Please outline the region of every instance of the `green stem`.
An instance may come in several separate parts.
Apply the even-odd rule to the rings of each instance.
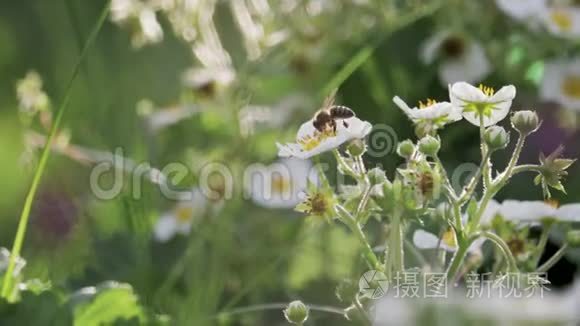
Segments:
[[[454,281],[457,274],[464,259],[466,255],[471,242],[469,240],[466,244],[459,246],[458,250],[455,253],[451,261],[451,263],[446,272],[448,282],[449,281]]]
[[[531,164],[528,164],[524,165],[519,165],[514,167],[512,171],[512,176],[523,172],[541,172],[540,166],[538,165]]]
[[[484,123],[484,117],[480,114],[479,119],[480,117],[480,133],[481,153],[482,161],[481,163],[483,167],[482,170],[484,187],[487,189],[491,183],[491,174],[489,158],[490,156],[489,150],[485,142],[484,137],[485,130]]]
[[[540,273],[544,273],[546,272],[556,264],[565,254],[565,253],[569,246],[568,243],[564,243],[564,245],[549,259],[543,264],[539,267],[537,268],[536,272]]]
[[[365,257],[369,264],[379,271],[383,271],[383,267],[376,256],[364,234],[360,225],[350,213],[342,206],[337,204],[335,206],[335,210],[343,222],[357,237],[359,241],[363,247],[363,253]]]
[[[491,152],[486,151],[485,155],[482,159],[482,161],[476,173],[472,178],[459,196],[458,203],[462,204],[468,201],[471,197],[477,186],[482,175],[486,171],[486,167],[491,156]]]
[[[514,152],[506,169],[498,178],[498,180],[494,182],[494,187],[499,191],[506,183],[512,175],[518,161],[525,142],[526,136],[520,134]]]
[[[438,156],[434,157],[435,162],[438,166],[441,172],[446,190],[448,199],[453,203],[457,202],[458,199],[449,179],[446,171],[441,161]]]
[[[335,149],[335,150],[332,151],[338,164],[346,174],[350,176],[354,179],[356,180],[360,180],[360,175],[355,172],[344,160],[344,159],[339,152],[339,151]]]
[[[538,266],[540,260],[549,239],[549,235],[551,228],[550,226],[545,226],[543,230],[537,245],[534,260],[534,266]]]
[[[508,272],[517,272],[518,270],[516,261],[510,250],[508,246],[503,239],[494,233],[487,231],[481,231],[481,235],[487,238],[492,241],[495,245],[499,247],[504,257],[508,264]]]
[[[33,177],[32,183],[24,203],[19,222],[8,265],[0,294],[1,297],[8,299],[12,290],[12,286],[13,278],[12,277],[16,259],[20,254],[22,247],[33,202],[49,158],[53,141],[59,129],[63,117],[70,100],[72,87],[80,70],[82,63],[88,52],[88,50],[96,38],[108,15],[109,3],[107,2],[102,11],[93,29],[87,39],[75,65],[71,76],[65,89],[65,94],[49,133],[40,158],[38,166]]]
[[[393,216],[392,227],[390,235],[391,239],[390,244],[390,248],[392,255],[389,257],[391,258],[395,273],[404,271],[404,262],[403,241],[401,215],[401,208],[395,207]]]

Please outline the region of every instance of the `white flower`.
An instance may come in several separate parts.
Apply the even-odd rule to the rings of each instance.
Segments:
[[[537,222],[544,218],[557,217],[558,209],[549,203],[542,201],[529,201],[505,200],[501,205],[499,212],[502,217],[506,220],[518,223],[532,223]]]
[[[251,173],[248,178],[243,181],[246,183],[246,190],[254,202],[261,206],[269,208],[293,208],[304,200],[303,195],[307,188],[308,182],[317,183],[317,174],[312,168],[312,164],[307,160],[292,158],[287,158],[268,166],[260,166]]]
[[[572,60],[556,60],[545,63],[545,70],[540,89],[540,97],[544,100],[553,101],[557,102],[567,109],[580,111],[580,57]]]
[[[228,86],[235,80],[236,76],[235,72],[229,65],[218,65],[216,66],[211,66],[190,68],[183,74],[182,79],[184,85],[196,89],[200,89],[207,92],[212,92]]]
[[[522,21],[537,18],[544,12],[547,10],[547,5],[546,0],[496,0],[497,6],[505,13],[511,17],[517,20]]]
[[[580,7],[574,6],[555,6],[544,11],[541,18],[548,31],[557,36],[572,38],[577,38],[580,34]]]
[[[431,64],[437,60],[441,61],[438,68],[438,73],[440,81],[444,85],[460,81],[466,81],[471,83],[480,81],[491,72],[491,67],[490,63],[481,44],[474,40],[470,40],[460,36],[445,31],[434,35],[424,42],[420,55],[422,61],[426,64]]]
[[[410,108],[400,97],[396,96],[392,99],[396,105],[403,110],[406,115],[415,123],[426,122],[430,122],[439,126],[441,126],[447,123],[454,122],[462,119],[461,110],[455,107],[450,102],[436,102],[428,99],[426,104],[420,103],[419,108],[416,107]]]
[[[299,128],[296,139],[296,143],[288,143],[284,145],[276,143],[279,150],[278,155],[281,157],[296,157],[302,159],[306,159],[319,154],[336,148],[348,141],[354,139],[361,139],[365,137],[371,132],[372,126],[369,122],[363,121],[356,117],[352,117],[344,120],[337,121],[337,126],[335,134],[332,130],[322,132],[318,131],[313,124],[313,119],[306,122]]]
[[[413,242],[416,247],[420,249],[435,249],[439,248],[449,252],[454,252],[458,250],[457,244],[457,240],[454,231],[451,229],[443,233],[442,237],[440,238],[433,234],[428,232],[421,229],[419,229],[414,232],[413,237]],[[473,241],[468,250],[468,252],[473,253],[479,251],[479,250],[485,241],[485,238],[479,238]]]
[[[29,71],[23,79],[17,82],[16,90],[19,103],[19,108],[22,113],[27,114],[34,114],[49,107],[49,99],[46,93],[44,92],[42,79],[38,73],[34,71]]]
[[[210,203],[201,190],[196,188],[192,190],[190,200],[181,201],[176,204],[173,209],[163,214],[158,220],[154,228],[154,233],[155,239],[161,242],[165,242],[171,239],[177,234],[181,234],[185,235],[189,234],[193,226],[198,223],[208,212]]]
[[[132,40],[133,46],[138,48],[148,44],[154,44],[162,41],[163,37],[163,31],[161,26],[157,20],[156,13],[149,8],[143,8],[139,13],[138,17],[139,25],[139,31],[134,35]]]
[[[563,205],[558,209],[556,214],[557,218],[561,221],[568,222],[580,222],[580,203],[576,203],[572,204],[569,204]]]
[[[482,114],[484,126],[488,126],[493,125],[502,120],[508,115],[512,102],[516,94],[516,88],[512,85],[502,87],[499,91],[494,93],[493,89],[481,85],[477,88],[465,82],[459,82],[449,86],[449,95],[452,104],[463,109],[463,117],[471,123],[477,126],[480,126],[480,117]]]

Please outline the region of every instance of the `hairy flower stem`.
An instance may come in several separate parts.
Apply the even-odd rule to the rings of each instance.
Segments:
[[[547,226],[545,224],[541,235],[536,248],[535,250],[534,265],[532,266],[538,266],[540,260],[549,239],[549,234],[551,229],[551,225]]]
[[[468,249],[472,241],[466,241],[460,245],[457,251],[456,251],[446,272],[448,282],[449,281],[454,281],[456,276],[465,257]]]
[[[59,130],[61,122],[69,102],[72,92],[72,87],[80,71],[82,63],[88,52],[88,50],[96,38],[108,15],[109,9],[109,2],[107,2],[101,12],[99,17],[85,43],[79,55],[71,76],[65,89],[65,95],[61,103],[55,119],[52,125],[42,152],[38,166],[33,177],[32,183],[24,203],[11,253],[9,263],[4,278],[0,296],[10,301],[13,285],[13,279],[12,277],[17,257],[19,257],[23,243],[33,202],[49,158],[53,142]]]
[[[342,205],[335,205],[335,210],[339,217],[342,222],[355,234],[361,244],[363,248],[363,254],[368,263],[374,268],[379,271],[383,271],[384,269],[380,262],[373,251],[362,229],[360,224],[356,220]]]
[[[485,237],[492,241],[495,245],[499,247],[504,257],[508,264],[508,272],[518,272],[517,264],[515,258],[511,252],[510,248],[501,237],[492,232],[486,231],[482,231],[481,236]]]
[[[491,183],[491,167],[490,156],[491,154],[485,142],[484,138],[485,130],[484,123],[484,119],[483,115],[480,115],[480,132],[481,154],[482,159],[481,166],[482,164],[483,183],[485,190],[489,187]]]
[[[536,272],[540,273],[544,273],[546,272],[556,264],[565,254],[565,253],[569,246],[568,243],[564,243],[562,247],[549,259],[543,264],[539,267],[537,268]]]
[[[485,155],[482,159],[482,161],[478,169],[467,185],[459,196],[458,202],[462,205],[469,201],[475,190],[478,184],[480,179],[486,170],[486,166],[489,166],[488,162],[492,152],[486,151]]]
[[[525,143],[526,136],[520,134],[515,148],[514,153],[510,160],[507,167],[503,173],[498,176],[498,179],[493,181],[493,186],[496,190],[496,192],[503,188],[509,179],[514,174],[514,170],[518,161],[524,145]]]
[[[343,171],[354,179],[358,181],[361,179],[361,176],[356,172],[347,164],[342,156],[339,152],[339,151],[335,149],[335,150],[332,151],[338,164],[342,170]]]
[[[390,250],[391,254],[390,257],[393,269],[393,274],[404,271],[404,262],[403,241],[402,220],[401,222],[402,213],[400,208],[396,207],[394,211],[392,223],[391,222],[392,229],[390,233]]]

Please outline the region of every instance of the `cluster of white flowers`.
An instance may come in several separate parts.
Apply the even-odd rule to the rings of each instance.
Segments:
[[[157,19],[156,11],[158,9],[152,0],[150,3],[138,0],[113,0],[110,5],[111,19],[113,22],[121,25],[126,25],[133,30],[131,42],[134,47],[138,48],[146,45],[160,42],[163,38],[163,30]]]

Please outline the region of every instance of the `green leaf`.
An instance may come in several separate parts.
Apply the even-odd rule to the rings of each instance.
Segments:
[[[43,292],[39,295],[32,292],[23,291],[20,301],[14,304],[10,304],[3,300],[0,300],[0,324],[5,325],[16,325],[39,326],[52,325],[56,326],[65,325],[72,325],[73,316],[71,312],[65,304],[63,299],[54,292],[48,291]]]
[[[111,324],[117,321],[122,320],[128,321],[135,320],[141,323],[145,322],[146,317],[143,309],[138,302],[138,298],[130,285],[110,281],[96,287],[90,287],[82,289],[75,293],[71,299],[71,303],[74,310],[74,321],[75,325],[91,326],[96,325]]]

